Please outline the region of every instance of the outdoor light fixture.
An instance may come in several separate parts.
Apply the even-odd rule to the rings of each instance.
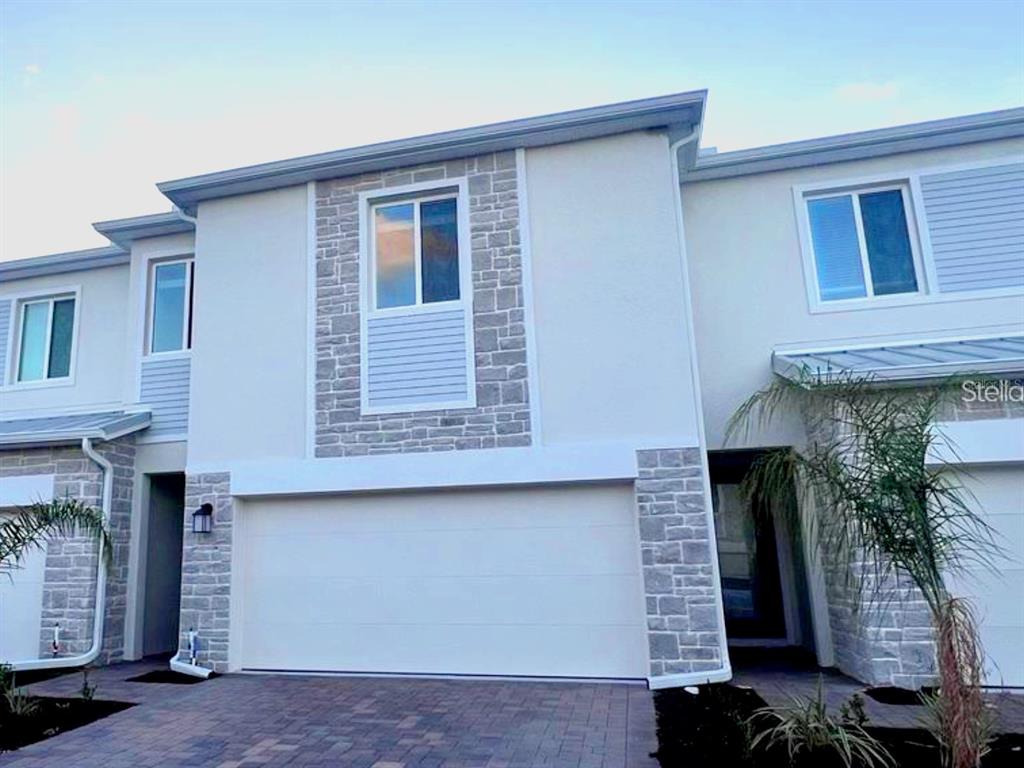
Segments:
[[[193,533],[204,533],[208,534],[212,531],[213,513],[213,507],[210,503],[205,503],[192,513],[192,529]]]

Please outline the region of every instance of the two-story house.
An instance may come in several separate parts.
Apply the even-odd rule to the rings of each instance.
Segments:
[[[901,343],[941,350],[948,339],[982,338],[997,349],[990,373],[1019,372],[1024,321],[1024,250],[1019,224],[1024,112],[1014,111],[741,153],[697,156],[705,93],[694,92],[367,146],[161,183],[175,212],[97,223],[111,247],[0,264],[0,509],[69,493],[105,510],[115,541],[109,566],[89,541],[51,541],[0,587],[0,657],[24,669],[172,652],[195,630],[201,663],[219,671],[240,670],[647,679],[653,688],[729,679],[729,643],[804,645],[856,675],[908,683],[915,633],[907,632],[892,670],[878,661],[891,647],[844,625],[811,549],[780,524],[772,548],[748,537],[734,485],[753,449],[799,442],[802,426],[726,446],[722,426],[738,403],[791,361]],[[1024,459],[1011,433],[988,458],[978,486],[1019,526]],[[992,620],[994,634],[1024,628]],[[1020,419],[991,423],[1017,431]]]

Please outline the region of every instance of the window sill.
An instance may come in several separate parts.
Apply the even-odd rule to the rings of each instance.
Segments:
[[[830,302],[816,301],[809,306],[810,314],[819,314],[893,308],[964,301],[1019,297],[1024,297],[1024,288],[1008,288],[950,293],[925,293],[903,294],[889,296],[839,300]]]
[[[442,302],[435,302],[427,304],[410,305],[370,310],[366,313],[368,318],[379,318],[422,315],[469,308],[469,300],[459,299]]]
[[[462,401],[433,402],[418,404],[406,404],[391,406],[371,406],[363,404],[360,409],[361,413],[368,416],[393,414],[433,412],[472,409],[476,409],[476,400],[474,398]]]
[[[142,356],[142,362],[152,361],[165,360],[187,359],[192,356],[192,349],[184,350],[154,353],[150,353]]]
[[[0,391],[10,392],[19,391],[26,391],[73,386],[75,382],[74,377],[63,377],[59,379],[52,379],[10,383],[0,387]]]

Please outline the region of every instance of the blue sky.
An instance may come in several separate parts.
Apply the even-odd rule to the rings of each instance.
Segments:
[[[1024,0],[989,2],[895,2],[878,0],[798,2],[511,3],[145,2],[0,2],[0,260],[104,244],[89,226],[90,221],[166,210],[170,204],[155,191],[154,182],[202,172],[439,130],[697,88],[710,90],[704,142],[724,150],[1024,105]]]

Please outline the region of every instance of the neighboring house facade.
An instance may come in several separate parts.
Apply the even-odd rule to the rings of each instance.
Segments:
[[[820,662],[872,683],[917,686],[929,680],[935,668],[930,616],[921,600],[878,598],[874,606],[850,593],[843,569],[825,566],[778,514],[775,546],[768,546],[738,523],[749,515],[736,498],[735,483],[761,449],[806,444],[808,427],[796,412],[767,426],[729,431],[729,420],[744,401],[778,374],[794,378],[808,371],[849,372],[910,386],[958,373],[985,373],[1018,383],[1024,369],[1024,144],[1020,110],[702,157],[682,175],[682,196],[712,486],[718,513],[718,536],[730,643],[774,641],[814,649]],[[968,471],[968,484],[1007,553],[996,574],[980,573],[957,587],[976,599],[988,661],[988,683],[1024,686],[1024,613],[1007,596],[1024,590],[1024,404],[1019,391],[985,404],[968,395],[939,428],[957,447],[957,456],[944,458]]]
[[[107,661],[172,651],[195,629],[201,663],[216,669],[646,679],[653,688],[729,679],[731,642],[802,644],[854,674],[906,683],[920,672],[907,661],[882,671],[872,637],[846,622],[809,547],[779,529],[773,572],[783,618],[756,615],[762,583],[718,570],[755,562],[733,487],[747,453],[724,450],[723,425],[739,401],[770,379],[775,347],[878,339],[894,330],[945,338],[969,326],[1006,339],[1024,334],[1024,250],[1014,216],[990,218],[1002,241],[978,270],[991,282],[977,287],[943,268],[935,235],[929,252],[914,238],[911,272],[895,270],[900,289],[913,277],[921,295],[902,307],[863,299],[864,311],[837,312],[805,284],[799,224],[804,197],[847,186],[846,178],[882,174],[909,211],[927,184],[951,186],[933,167],[984,160],[987,169],[1022,163],[1024,115],[1019,111],[977,117],[980,128],[951,127],[936,149],[917,148],[923,128],[875,158],[801,154],[814,162],[778,169],[729,161],[742,153],[698,157],[703,91],[522,120],[161,183],[176,212],[98,223],[111,247],[0,264],[0,361],[0,509],[70,492],[106,510],[115,540],[110,569],[102,569],[93,544],[75,540],[53,542],[0,589],[0,656],[30,667],[92,656]],[[822,254],[828,290],[851,295],[847,245]],[[1019,181],[991,170],[964,183],[986,200],[1020,191]],[[950,321],[932,293],[970,288],[962,320]],[[803,426],[794,422],[786,435],[756,435],[742,449],[798,443]],[[1024,470],[1003,464],[995,472],[1012,487]],[[886,197],[880,218],[897,220]],[[199,529],[206,507],[213,530]],[[715,516],[729,533],[715,538]]]

